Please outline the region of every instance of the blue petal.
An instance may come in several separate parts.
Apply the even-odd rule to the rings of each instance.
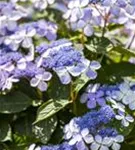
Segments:
[[[91,25],[88,24],[84,29],[84,34],[87,36],[92,36],[94,32],[93,27],[92,29]]]
[[[86,72],[86,75],[91,79],[95,79],[97,76],[97,72],[90,69]]]

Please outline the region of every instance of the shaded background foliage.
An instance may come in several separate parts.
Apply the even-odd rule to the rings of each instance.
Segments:
[[[102,67],[98,72],[98,77],[93,81],[87,77],[83,75],[79,76],[77,79],[73,78],[72,84],[65,85],[61,84],[59,79],[54,72],[52,79],[49,84],[48,90],[42,93],[39,89],[31,87],[26,79],[24,79],[20,82],[15,84],[13,88],[4,95],[3,95],[1,91],[0,98],[0,150],[27,150],[29,145],[36,143],[40,145],[45,144],[55,144],[59,143],[63,141],[63,129],[64,125],[68,123],[74,116],[81,116],[89,110],[84,105],[80,104],[79,100],[80,96],[89,83],[95,83],[97,82],[103,84],[105,83],[110,84],[120,83],[123,79],[123,77],[135,77],[135,65],[129,62],[130,57],[135,57],[134,49],[126,48],[121,41],[121,37],[113,37],[114,39],[109,38],[109,36],[103,36],[93,35],[89,37],[84,36],[83,32],[75,31],[75,32],[68,28],[65,23],[65,20],[61,19],[63,15],[59,11],[52,8],[48,8],[47,10],[40,12],[36,11],[32,19],[34,20],[45,19],[58,23],[58,38],[65,38],[69,39],[73,42],[75,47],[79,48],[84,47],[84,53],[86,58],[90,60],[96,59],[100,62]],[[121,149],[124,150],[135,150],[135,135],[134,137],[135,129],[134,124],[125,130],[124,135],[125,133],[126,137]],[[119,29],[124,26],[120,25],[109,24],[106,28],[107,31],[116,31],[114,30]],[[123,40],[127,38],[126,36],[122,35]],[[20,20],[21,23],[25,20]],[[35,38],[35,43],[37,42]],[[41,39],[41,41],[45,39]]]

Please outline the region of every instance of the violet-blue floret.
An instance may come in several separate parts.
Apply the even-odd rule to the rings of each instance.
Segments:
[[[106,105],[105,94],[105,87],[100,86],[100,84],[96,84],[92,85],[92,84],[87,87],[86,92],[83,93],[80,99],[80,102],[83,103],[87,103],[87,107],[91,109],[97,107],[98,105],[100,106],[104,106]]]
[[[104,127],[106,128],[102,128],[102,129],[98,131],[98,133],[102,138],[103,136],[103,138],[108,136],[109,137],[114,137],[118,135],[118,131],[114,128],[108,127]]]
[[[50,41],[56,40],[57,36],[57,32],[58,28],[56,24],[52,22],[49,22],[48,20],[48,22],[44,20],[40,20],[36,22],[34,24],[34,21],[32,25],[36,30],[38,35],[42,37],[45,37]]]
[[[98,111],[94,111],[90,112],[85,115],[79,120],[78,119],[77,123],[81,129],[86,128],[90,129],[90,131],[92,127],[92,131],[95,127],[95,131],[101,124],[106,124],[110,122],[115,116],[115,114],[113,110],[110,106],[103,106],[105,107],[100,107],[102,108]]]

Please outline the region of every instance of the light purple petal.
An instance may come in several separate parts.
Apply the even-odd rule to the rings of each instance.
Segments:
[[[124,136],[122,135],[117,135],[115,138],[115,142],[117,142],[122,143],[124,140]]]
[[[91,109],[96,107],[96,101],[94,100],[89,100],[87,103],[87,107]]]
[[[17,27],[17,23],[15,21],[11,21],[9,22],[8,23],[8,27],[7,25],[8,30],[12,31]]]
[[[105,106],[106,104],[105,99],[103,98],[99,98],[98,97],[97,102],[100,106]]]
[[[30,82],[30,84],[32,87],[36,87],[39,83],[40,82],[39,79],[35,78],[32,78]]]
[[[134,118],[132,116],[128,115],[125,117],[127,121],[128,120],[130,122],[134,122]]]
[[[90,69],[86,72],[86,75],[91,79],[95,79],[97,76],[97,72]]]
[[[115,118],[118,120],[122,120],[123,118],[123,116],[119,115],[115,115]]]
[[[84,34],[87,36],[92,36],[94,32],[93,27],[92,29],[91,25],[88,24],[84,29]]]
[[[40,81],[38,85],[38,87],[40,90],[41,91],[46,91],[48,86],[46,82]]]
[[[103,144],[109,147],[113,142],[112,138],[108,137],[104,137],[103,140],[102,144]]]
[[[49,81],[52,77],[52,74],[49,72],[44,72],[42,79],[45,81]]]
[[[71,66],[67,67],[67,69],[71,75],[75,77],[78,76],[88,68],[82,63],[80,63],[76,66]]]
[[[84,137],[89,134],[89,132],[88,128],[85,128],[81,131],[81,135]]]
[[[129,123],[124,117],[121,122],[124,127],[128,127],[129,125]]]
[[[106,146],[102,145],[100,148],[100,150],[108,150],[110,149]]]
[[[26,61],[23,57],[22,59],[20,59],[17,63],[17,68],[21,69],[19,70],[24,70],[26,67],[27,66]]]
[[[76,146],[78,150],[88,150],[88,149],[84,142],[82,141],[78,141],[80,142],[77,142]]]
[[[101,144],[102,144],[102,140],[103,140],[101,136],[100,135],[96,135],[95,137],[95,141]]]
[[[94,140],[93,136],[89,134],[84,137],[84,141],[88,144],[92,143]]]
[[[129,107],[131,110],[135,110],[135,101],[133,101],[133,102],[129,104]]]
[[[23,47],[25,48],[29,48],[33,45],[32,40],[31,38],[25,38],[22,44]]]
[[[90,147],[91,149],[92,150],[99,150],[100,146],[98,143],[94,142],[95,143],[92,143]]]
[[[85,21],[81,20],[80,19],[77,23],[77,28],[80,29],[84,28],[86,24]]]
[[[97,92],[96,97],[99,98],[103,96],[104,96],[104,92],[100,90],[100,91]]]
[[[84,95],[83,93],[80,99],[81,104],[82,103],[86,103],[88,98],[88,94],[84,93]]]
[[[69,84],[71,82],[71,78],[69,74],[66,69],[61,70],[59,69],[57,70],[55,70],[60,79],[60,81],[64,84]]]
[[[78,141],[74,138],[73,138],[69,141],[69,145],[73,145]]]
[[[90,68],[95,69],[93,70],[97,70],[101,68],[101,67],[100,63],[96,61],[92,61],[90,64]]]
[[[120,146],[121,148],[120,144],[116,143],[113,143],[112,148],[112,150],[120,150]]]

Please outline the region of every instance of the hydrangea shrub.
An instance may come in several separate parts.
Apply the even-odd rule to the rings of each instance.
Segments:
[[[135,125],[135,51],[135,0],[54,0],[4,0],[0,2],[0,118],[1,122],[0,127],[0,150],[121,150],[135,150]]]

